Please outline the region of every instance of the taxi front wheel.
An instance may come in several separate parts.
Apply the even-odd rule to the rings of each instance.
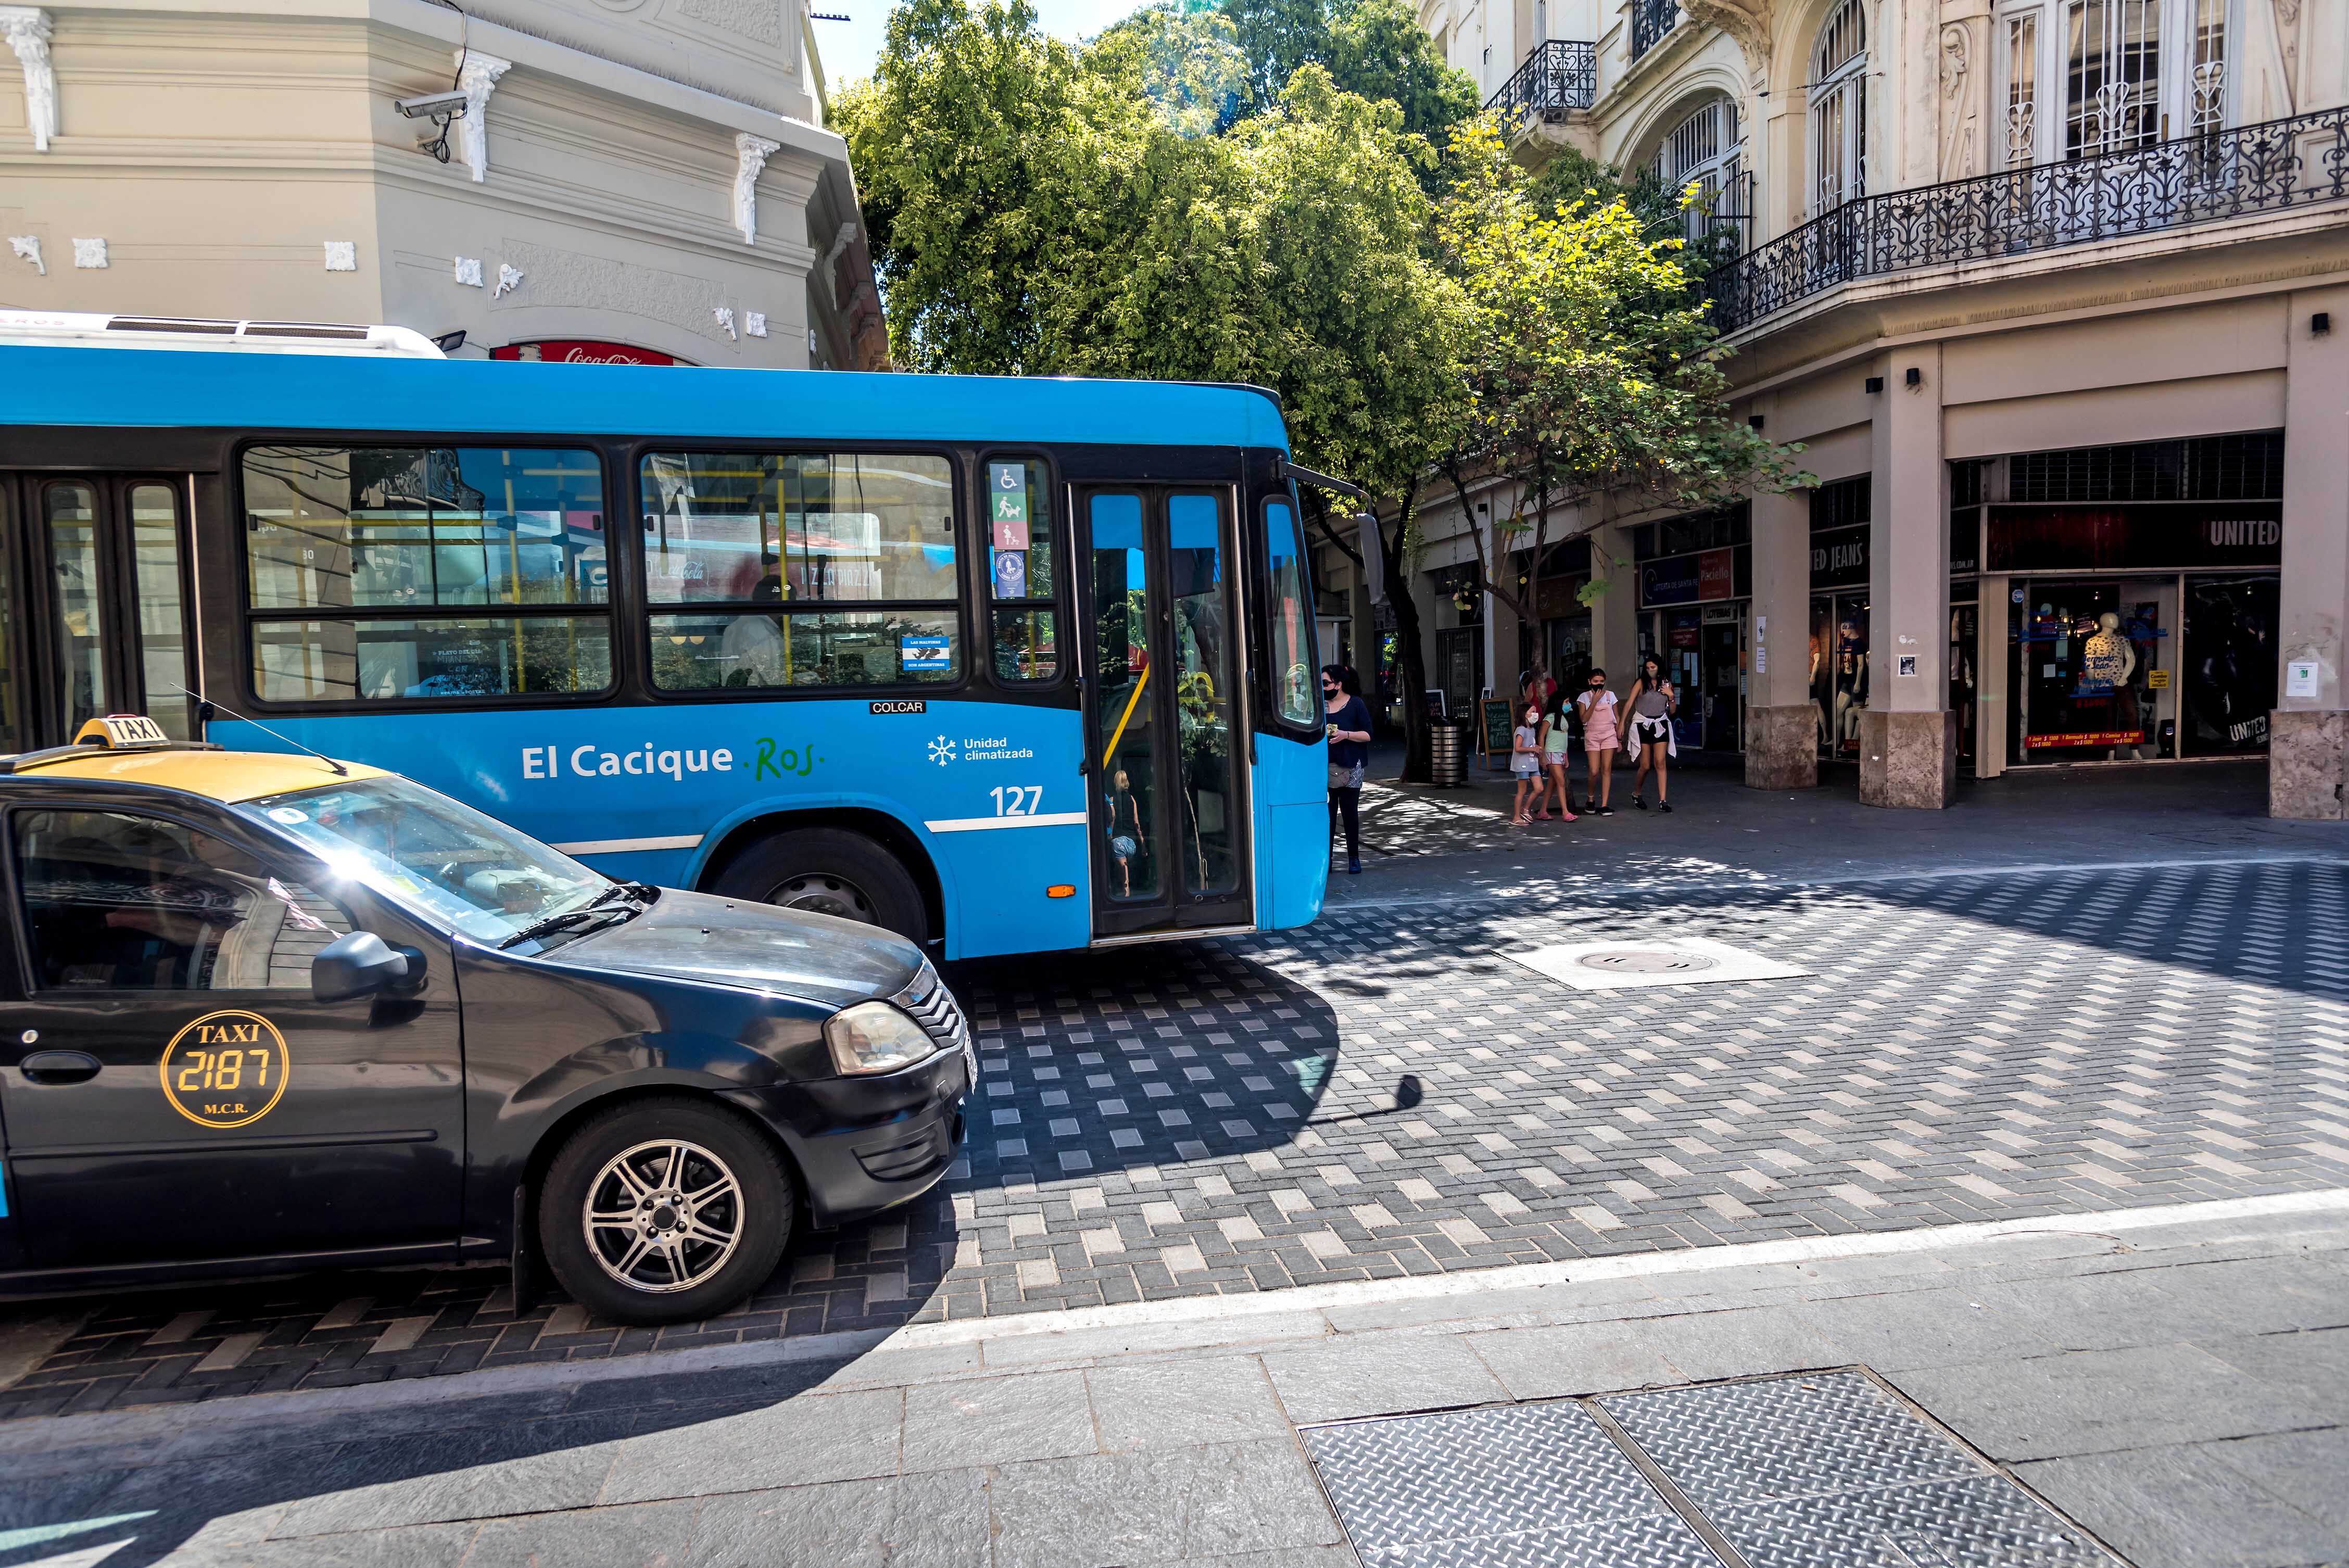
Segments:
[[[538,1228],[543,1255],[567,1294],[605,1319],[643,1326],[706,1317],[736,1304],[772,1274],[788,1242],[794,1209],[794,1183],[773,1146],[730,1110],[688,1098],[637,1100],[593,1117],[570,1134],[551,1164],[540,1194]]]

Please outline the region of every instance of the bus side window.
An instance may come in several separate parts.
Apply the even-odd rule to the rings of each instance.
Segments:
[[[612,686],[607,551],[601,459],[592,450],[503,447],[413,448],[253,446],[242,457],[250,675],[262,701],[346,703],[410,699],[583,696]]]
[[[1008,683],[1047,683],[1060,676],[1058,574],[1048,468],[1039,460],[997,459],[985,463],[988,538],[989,627],[996,679]]]
[[[964,670],[952,464],[942,457],[914,452],[742,453],[679,451],[647,454],[640,473],[650,670],[657,690],[880,687],[957,682]]]

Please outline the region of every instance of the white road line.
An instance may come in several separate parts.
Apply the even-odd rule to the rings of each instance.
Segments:
[[[563,853],[573,855],[594,855],[639,851],[697,849],[703,841],[703,834],[652,837],[554,843],[548,846]]]
[[[1067,812],[1020,816],[988,817],[926,820],[924,827],[935,833],[960,832],[1051,826],[1082,825],[1089,820],[1085,812]]]

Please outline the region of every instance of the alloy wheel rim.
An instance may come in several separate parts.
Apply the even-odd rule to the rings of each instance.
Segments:
[[[583,1212],[583,1228],[591,1252],[608,1276],[630,1289],[653,1294],[671,1294],[690,1289],[711,1279],[733,1255],[741,1238],[744,1216],[740,1184],[724,1161],[705,1147],[682,1140],[664,1139],[638,1143],[606,1161],[591,1183]]]
[[[767,902],[779,906],[825,914],[865,923],[878,923],[870,900],[859,885],[835,874],[819,872],[798,875],[776,886]]]

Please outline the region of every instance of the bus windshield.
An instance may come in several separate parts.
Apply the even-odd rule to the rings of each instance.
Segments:
[[[404,778],[385,776],[246,801],[236,810],[302,841],[336,871],[434,922],[480,941],[496,944],[535,922],[586,905],[615,885],[612,880],[493,819]]]

